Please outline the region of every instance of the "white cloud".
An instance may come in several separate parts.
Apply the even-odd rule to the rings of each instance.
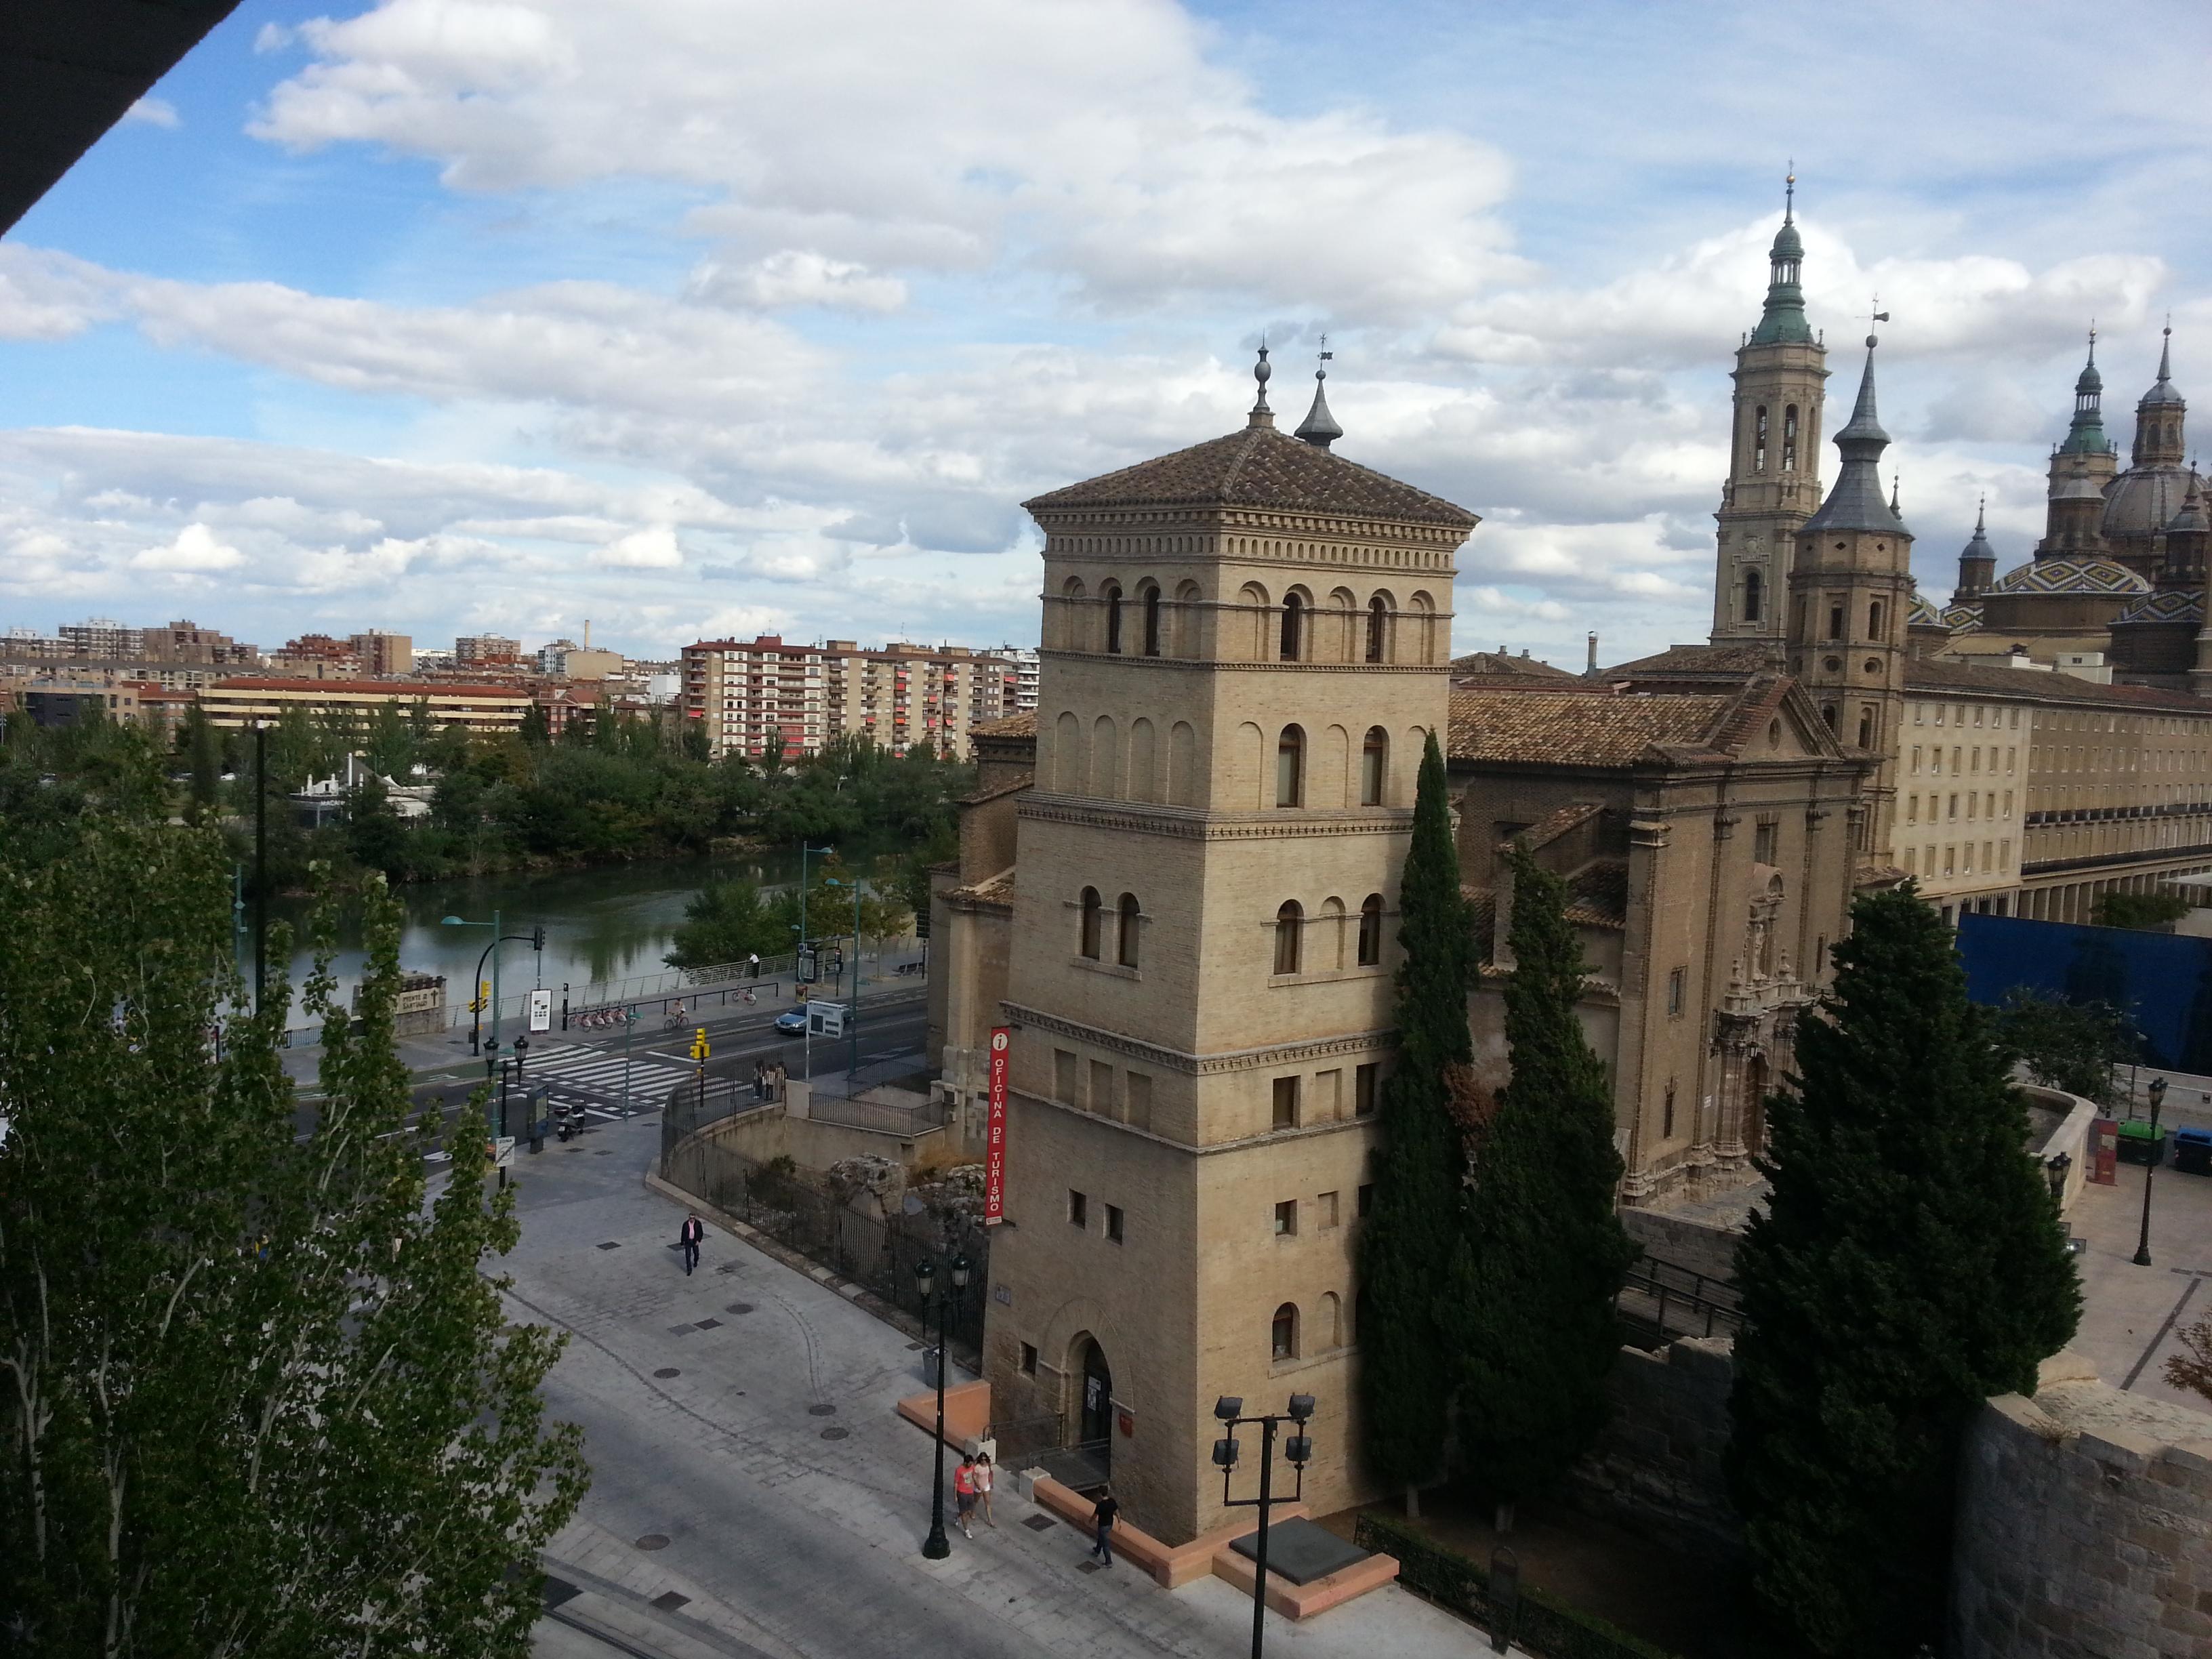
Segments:
[[[810,306],[882,313],[896,312],[906,304],[907,285],[897,278],[872,275],[866,265],[805,252],[783,250],[742,268],[728,268],[712,261],[701,264],[686,288],[690,297],[710,302],[764,308]]]
[[[665,524],[639,529],[614,541],[600,550],[596,561],[602,565],[623,568],[667,569],[680,567],[684,560],[672,528]]]
[[[169,544],[145,548],[129,561],[133,569],[169,573],[204,574],[233,569],[246,562],[246,556],[238,548],[219,541],[206,524],[196,521],[185,526]]]
[[[175,129],[180,125],[180,118],[175,106],[165,100],[149,95],[137,100],[125,112],[122,118],[125,122],[148,125],[166,129]]]

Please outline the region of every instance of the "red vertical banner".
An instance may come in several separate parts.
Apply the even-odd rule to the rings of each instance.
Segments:
[[[2117,1185],[2118,1125],[2116,1120],[2100,1117],[2093,1121],[2087,1144],[2088,1166],[2084,1178],[2092,1184]]]
[[[1006,1124],[1011,1030],[1007,1026],[992,1029],[989,1041],[988,1116],[983,1218],[985,1225],[999,1224],[1004,1218]]]

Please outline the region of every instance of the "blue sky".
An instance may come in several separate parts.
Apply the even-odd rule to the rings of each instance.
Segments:
[[[2185,5],[2118,5],[2100,15],[2112,52],[2085,52],[2075,8],[1875,5],[1832,15],[1768,5],[970,3],[396,0],[336,9],[248,0],[0,244],[0,625],[189,616],[270,646],[307,629],[580,634],[651,655],[720,632],[1029,641],[1036,632],[1035,537],[1018,502],[1039,490],[1231,429],[1249,401],[1249,350],[1263,330],[1277,346],[1276,405],[1298,413],[1317,334],[1330,332],[1341,453],[1439,491],[1486,518],[1462,556],[1455,641],[1579,662],[1587,629],[1613,659],[1705,632],[1731,348],[1755,316],[1784,165],[1796,161],[1814,321],[1850,343],[1875,291],[1886,309],[1882,397],[1923,592],[1947,593],[1981,492],[2005,562],[2025,556],[2041,523],[2041,471],[2095,316],[2112,429],[2124,444],[2170,310],[2181,387],[2212,387],[2212,234],[2192,207],[2212,187],[2200,15]],[[1856,353],[1838,350],[1832,389],[1849,397]]]

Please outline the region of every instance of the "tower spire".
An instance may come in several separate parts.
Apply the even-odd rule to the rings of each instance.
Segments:
[[[2060,453],[2100,453],[2109,447],[2101,422],[2101,375],[2094,360],[2098,332],[2093,319],[2088,332],[2088,351],[2086,364],[2076,381],[2075,406],[2068,435],[2060,447]]]
[[[1258,349],[1257,360],[1253,372],[1258,388],[1255,402],[1248,416],[1248,426],[1273,428],[1274,424],[1273,414],[1267,401],[1267,386],[1272,374],[1272,368],[1268,362],[1268,349],[1263,336]]]
[[[1335,439],[1343,435],[1342,428],[1334,419],[1326,401],[1324,386],[1327,363],[1333,360],[1334,354],[1326,349],[1327,335],[1320,336],[1321,348],[1315,377],[1316,384],[1312,406],[1293,435],[1325,451]]]
[[[1867,356],[1851,418],[1833,441],[1842,458],[1837,481],[1821,506],[1803,527],[1807,532],[1822,529],[1874,530],[1907,534],[1894,507],[1882,500],[1877,467],[1891,440],[1878,418],[1874,353],[1879,337],[1871,332],[1866,337]],[[1888,313],[1875,311],[1874,321],[1887,321]]]
[[[1800,276],[1804,251],[1802,236],[1794,222],[1794,193],[1796,180],[1793,161],[1785,179],[1785,216],[1770,251],[1770,282],[1760,319],[1746,344],[1812,343],[1814,340],[1805,314]]]

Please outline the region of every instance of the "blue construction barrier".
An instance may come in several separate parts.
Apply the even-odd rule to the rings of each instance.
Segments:
[[[2142,1064],[2156,1068],[2201,1074],[2212,1073],[2212,939],[1970,913],[1961,915],[1956,939],[1973,1001],[2000,1006],[2014,989],[2023,988],[2076,1002],[2102,1001],[2126,1012],[2146,1038]]]

